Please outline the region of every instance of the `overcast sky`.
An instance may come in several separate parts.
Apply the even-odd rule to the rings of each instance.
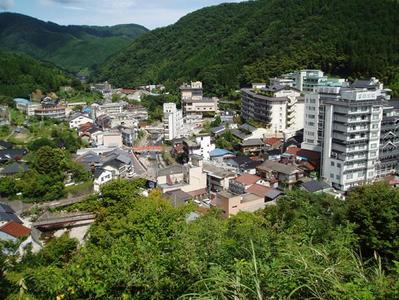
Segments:
[[[46,21],[50,21],[65,25],[71,24],[102,25],[110,25],[130,23],[135,23],[143,25],[150,29],[165,26],[173,23],[186,14],[202,7],[219,4],[225,2],[240,2],[243,0],[113,0],[13,0],[0,0],[0,12],[3,11],[17,12],[38,18]]]

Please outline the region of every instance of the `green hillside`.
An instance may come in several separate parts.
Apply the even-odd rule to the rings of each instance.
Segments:
[[[388,83],[399,82],[399,2],[388,0],[260,0],[234,4],[225,4],[199,10],[184,17],[173,25],[152,31],[140,37],[127,49],[117,55],[100,68],[100,78],[113,80],[117,85],[126,86],[154,82],[174,83],[190,80],[203,80],[208,91],[223,93],[232,88],[236,88],[254,81],[262,81],[286,71],[302,68],[320,68],[330,74],[351,77],[376,76]]]
[[[57,24],[49,22],[45,22],[31,17],[13,13],[0,13],[0,47],[13,51],[23,52],[36,58],[48,61],[68,70],[75,72],[85,68],[90,68],[95,65],[104,62],[109,56],[118,52],[129,45],[135,38],[148,31],[145,27],[139,25],[133,24],[118,25],[109,27],[89,26],[61,26]]]
[[[52,65],[40,62],[26,55],[11,53],[3,51],[0,51],[0,95],[15,97],[26,97],[34,90],[39,89],[46,92],[58,90],[59,86],[72,83],[72,79],[62,71]]]

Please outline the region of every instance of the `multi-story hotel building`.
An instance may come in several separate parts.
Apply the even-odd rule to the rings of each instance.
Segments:
[[[349,87],[330,86],[318,87],[316,92],[306,95],[305,104],[305,117],[304,140],[302,148],[321,152],[322,159],[321,168],[321,176],[335,188],[344,191],[361,184],[372,182],[378,177],[388,173],[394,168],[392,159],[394,147],[389,142],[391,134],[387,135],[394,119],[394,113],[391,106],[387,105],[390,98],[388,92],[376,78],[369,80],[356,81]],[[386,145],[391,145],[383,147],[381,141]]]
[[[265,124],[266,127],[275,133],[285,133],[289,136],[294,134],[298,130],[303,129],[304,123],[304,99],[301,95],[301,92],[297,89],[287,85],[280,85],[268,86],[265,84],[254,84],[252,89],[242,89],[241,117],[246,120],[251,119]]]
[[[191,82],[191,84],[184,84],[180,87],[181,95],[181,101],[183,108],[184,115],[202,115],[205,113],[213,113],[217,112],[218,108],[218,103],[219,99],[216,97],[209,98],[203,96],[203,91],[202,82],[198,81],[196,82]]]

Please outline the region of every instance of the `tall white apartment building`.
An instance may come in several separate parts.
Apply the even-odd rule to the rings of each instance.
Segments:
[[[183,132],[183,115],[182,110],[178,110],[175,103],[164,103],[163,106],[163,114],[164,112],[163,118],[164,134],[165,140],[169,140],[169,141],[182,136]]]
[[[365,81],[357,81],[349,87],[327,86],[317,88],[318,92],[308,94],[305,98],[305,117],[304,140],[302,148],[321,152],[321,176],[335,188],[345,192],[355,186],[374,181],[378,176],[378,172],[380,157],[381,126],[383,118],[383,111],[384,103],[390,99],[379,80],[373,79]]]

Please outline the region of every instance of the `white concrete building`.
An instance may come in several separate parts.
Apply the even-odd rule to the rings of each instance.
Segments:
[[[94,124],[94,120],[84,115],[81,114],[74,116],[70,119],[69,123],[69,127],[74,129],[78,129],[81,125],[89,123]]]
[[[178,110],[175,103],[164,103],[163,106],[163,110],[164,114],[163,118],[164,134],[165,140],[169,140],[169,141],[179,137],[183,136],[182,127],[183,129],[183,115],[182,110]]]
[[[198,155],[203,157],[204,160],[208,160],[211,158],[210,157],[209,153],[213,150],[215,149],[215,145],[211,140],[211,136],[206,134],[200,134],[195,137],[195,144],[191,145],[190,146],[190,154]]]
[[[306,96],[306,118],[302,148],[315,151],[321,152],[321,174],[324,180],[338,190],[346,191],[355,186],[371,182],[377,178],[380,155],[381,126],[383,118],[383,105],[389,99],[388,90],[383,89],[383,85],[377,79],[373,78],[367,81],[357,81],[349,87],[318,87],[318,93],[312,93]]]

